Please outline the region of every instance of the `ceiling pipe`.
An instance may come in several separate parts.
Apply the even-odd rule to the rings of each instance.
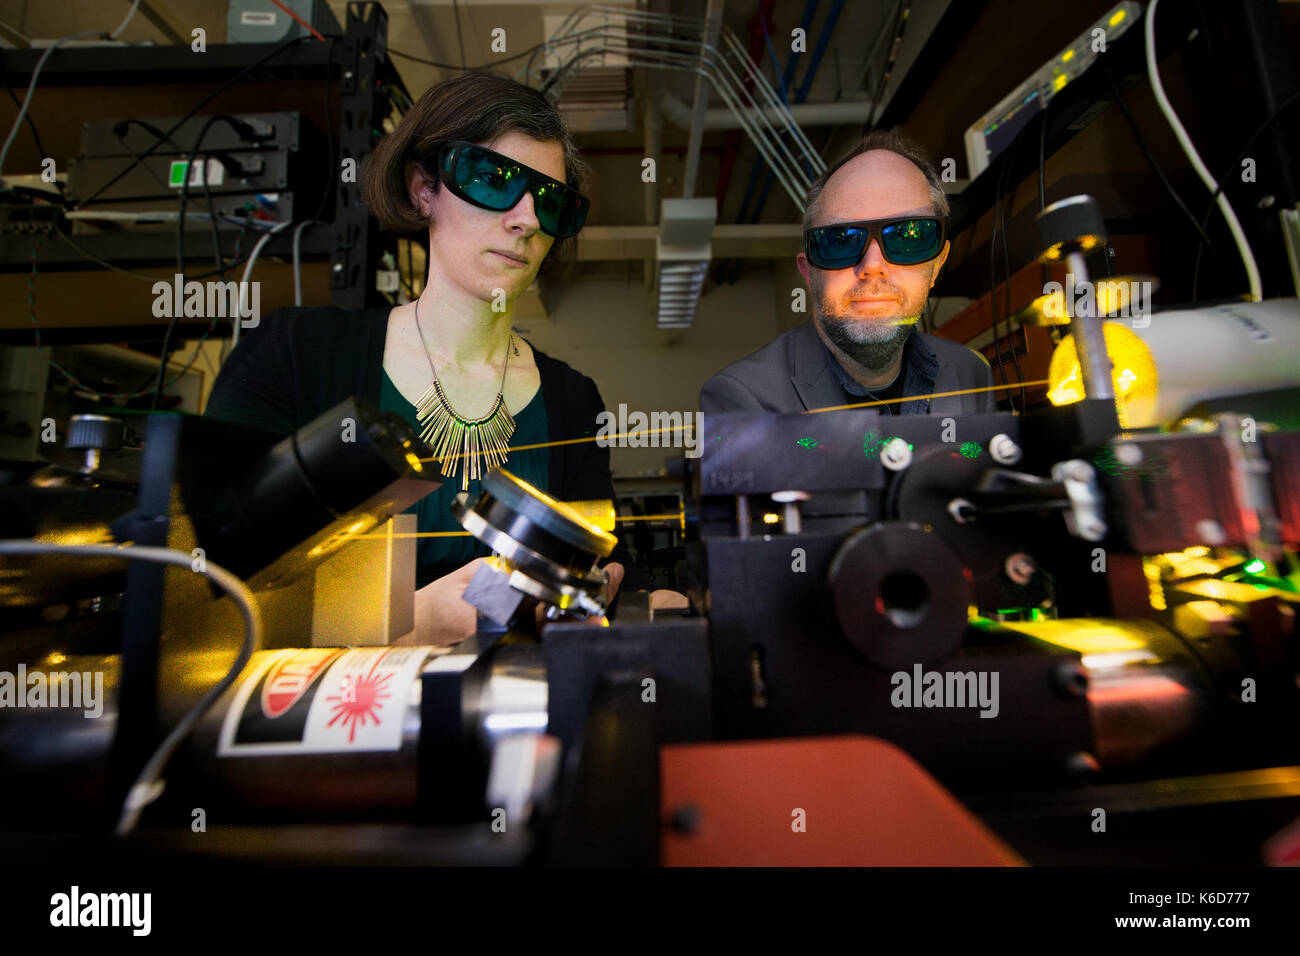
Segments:
[[[724,151],[720,164],[720,168],[715,194],[720,217],[742,138],[738,128],[727,132]],[[764,23],[773,18],[775,7],[775,0],[760,0],[758,10],[748,23],[748,28],[750,39],[748,53],[751,63],[756,65],[761,58],[767,39]],[[753,75],[745,77],[744,89],[752,95],[753,87]],[[819,0],[808,0],[808,7],[814,8]]]
[[[804,105],[809,91],[819,68],[844,4],[844,0],[834,0],[820,34],[809,64],[799,88],[794,97],[795,105],[791,109],[799,109]],[[766,203],[775,179],[775,174],[769,170],[752,213],[750,221],[757,222]],[[874,113],[874,108],[868,105],[862,123]],[[858,101],[866,104],[870,101]],[[847,120],[851,123],[858,120]]]
[[[797,206],[801,206],[810,180],[824,169],[826,165],[765,78],[756,72],[754,63],[725,24],[720,25],[718,45],[700,44],[698,37],[710,32],[704,19],[667,16],[619,8],[587,7],[577,8],[542,48],[552,52],[578,45],[577,51],[549,76],[532,80],[536,51],[518,75],[550,95],[591,58],[615,54],[625,57],[629,65],[682,71],[707,78],[728,108],[740,111],[742,125]],[[574,18],[596,13],[616,13],[641,35],[635,37],[611,31],[608,24],[580,31]],[[773,110],[785,120],[777,125],[759,121],[771,113],[755,111],[761,106]]]
[[[696,78],[693,107],[690,111],[688,147],[682,191],[682,198],[694,198],[699,165],[700,151],[705,130],[704,121],[708,112],[707,105],[712,85],[707,75],[701,72]],[[705,55],[704,51],[717,45],[722,20],[724,0],[708,0],[706,9],[703,44],[701,58]]]
[[[791,110],[807,108],[806,98],[820,65],[843,5],[843,0],[834,0],[823,26],[801,84],[794,97],[795,103],[790,106]],[[749,204],[765,165],[760,156],[755,161],[738,216],[738,221],[743,221],[749,211]],[[757,223],[767,200],[775,175],[769,167],[766,179],[749,216],[749,222]],[[732,259],[723,263],[718,273],[729,283],[736,282],[739,260]],[[862,122],[875,111],[868,101],[855,101],[866,104]],[[803,210],[803,203],[798,203],[798,209]],[[791,61],[796,56],[792,52]]]
[[[789,107],[789,113],[801,128],[811,126],[827,126],[865,122],[871,113],[871,103],[866,100],[842,100],[833,102],[796,104]],[[658,100],[663,117],[682,129],[690,129],[692,121],[691,106],[666,91]],[[712,108],[705,111],[703,125],[706,130],[743,129],[742,120],[729,108]],[[758,120],[760,112],[767,121],[776,121],[780,114],[773,108],[746,111]]]
[[[644,156],[652,159],[656,173],[645,186],[644,205],[646,224],[652,226],[658,225],[660,194],[657,178],[657,168],[662,158],[662,129],[663,123],[658,103],[656,79],[651,75],[646,78],[647,93],[644,103]],[[655,273],[652,263],[648,258],[645,263],[643,279],[645,287],[648,291],[653,288]]]

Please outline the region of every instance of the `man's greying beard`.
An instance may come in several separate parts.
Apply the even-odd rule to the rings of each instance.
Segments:
[[[859,286],[837,301],[819,291],[816,301],[818,318],[827,336],[833,344],[853,360],[873,372],[884,372],[899,358],[907,338],[919,315],[892,317],[852,317],[847,315],[847,307],[855,297],[879,294],[886,289]],[[888,286],[887,292],[899,295],[898,290]]]

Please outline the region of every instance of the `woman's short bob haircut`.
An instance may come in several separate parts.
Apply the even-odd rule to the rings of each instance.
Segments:
[[[557,109],[539,92],[502,75],[483,71],[469,71],[452,77],[428,89],[394,129],[378,143],[371,156],[363,180],[363,197],[382,228],[400,235],[425,232],[430,223],[411,202],[406,179],[410,164],[429,161],[435,145],[442,140],[462,140],[486,145],[511,132],[518,132],[542,142],[558,142],[563,148],[567,184],[583,192],[588,171]],[[573,239],[557,239],[543,264],[543,271],[551,271],[569,252]],[[437,189],[436,170],[422,165],[433,180]]]

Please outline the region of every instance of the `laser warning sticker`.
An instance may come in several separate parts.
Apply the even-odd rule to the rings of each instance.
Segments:
[[[218,748],[218,756],[243,756],[360,751],[395,751],[401,748],[402,726],[414,681],[431,648],[403,648],[293,649],[259,655],[239,687],[223,723]]]

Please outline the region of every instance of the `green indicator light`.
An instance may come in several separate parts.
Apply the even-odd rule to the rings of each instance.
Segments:
[[[180,187],[184,185],[186,177],[187,161],[174,161],[170,164],[169,175],[169,185],[173,187]]]
[[[796,443],[807,448],[814,448],[818,446],[818,442],[814,439],[810,437],[806,437],[798,440]]]
[[[865,456],[870,459],[878,457],[881,447],[883,443],[879,436],[873,431],[868,431],[864,437],[863,447]]]
[[[978,458],[982,450],[980,444],[973,442],[965,442],[960,447],[960,453],[964,456],[973,459]]]
[[[1244,570],[1248,573],[1255,574],[1265,570],[1266,566],[1264,562],[1260,560],[1254,560],[1244,566]]]

